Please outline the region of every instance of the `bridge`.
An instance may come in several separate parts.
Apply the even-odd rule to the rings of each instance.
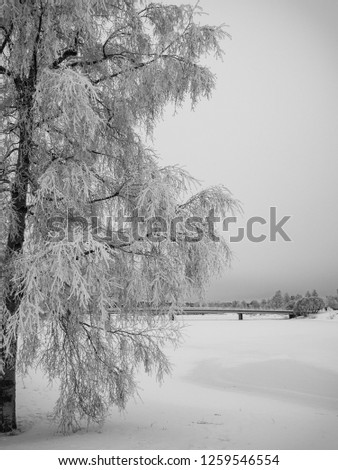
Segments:
[[[270,314],[288,316],[289,319],[294,318],[294,314],[292,310],[268,310],[258,309],[224,308],[192,307],[187,307],[183,309],[183,314],[188,315],[200,315],[217,314],[221,314],[238,313],[238,320],[243,320],[243,315],[254,315],[258,314],[263,315],[268,315]]]

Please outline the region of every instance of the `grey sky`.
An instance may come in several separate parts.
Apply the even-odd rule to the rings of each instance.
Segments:
[[[193,114],[188,104],[174,118],[169,111],[155,132],[155,145],[165,164],[177,163],[183,166],[206,186],[220,183],[226,185],[243,204],[245,217],[237,223],[240,227],[251,216],[267,217],[270,206],[276,206],[278,216],[291,215],[291,220],[284,226],[293,241],[288,243],[279,238],[277,242],[252,243],[245,241],[231,245],[236,257],[231,270],[212,282],[207,295],[211,299],[255,298],[269,296],[278,288],[293,293],[315,288],[323,295],[335,292],[338,287],[338,224],[336,207],[338,198],[338,27],[338,2],[334,0],[204,0],[199,3],[210,15],[202,20],[211,24],[227,23],[233,39],[224,41],[225,58],[223,62],[207,61],[217,76],[217,87],[211,100],[201,102]],[[257,235],[268,231],[257,226]]]

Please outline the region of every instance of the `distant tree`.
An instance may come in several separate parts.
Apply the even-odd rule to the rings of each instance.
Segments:
[[[271,301],[271,307],[274,309],[280,309],[283,307],[284,301],[283,303],[283,298],[281,290],[278,290],[272,298]]]
[[[319,297],[318,293],[317,292],[315,288],[312,292],[311,296],[314,297]]]
[[[327,296],[326,301],[326,306],[332,309],[333,310],[338,310],[338,296]]]
[[[297,300],[293,297],[295,296],[291,296],[289,302],[288,302],[284,304],[284,308],[288,310],[293,310],[295,304]]]
[[[289,294],[287,293],[285,293],[283,297],[283,305],[286,309],[287,304],[288,306],[291,300],[291,298]]]
[[[169,362],[162,349],[166,341],[176,342],[179,334],[177,323],[168,321],[173,312],[180,311],[184,299],[201,292],[207,280],[229,262],[230,251],[224,241],[214,242],[205,223],[199,227],[200,241],[191,243],[191,231],[180,221],[176,233],[159,241],[146,227],[158,215],[166,219],[196,217],[205,219],[212,207],[222,217],[236,208],[236,202],[224,187],[212,187],[189,197],[187,192],[195,180],[178,167],[161,167],[153,150],[148,147],[142,137],[149,136],[168,103],[180,106],[188,96],[194,107],[201,97],[209,97],[215,85],[214,75],[199,62],[208,53],[221,57],[220,41],[226,34],[223,28],[199,25],[195,18],[200,8],[125,0],[39,0],[9,0],[2,4],[0,30],[2,94],[1,117],[6,126],[1,165],[1,259],[4,263],[0,315],[0,433],[16,429],[15,406],[16,364],[24,371],[38,362],[51,380],[60,379],[60,394],[53,412],[63,431],[76,429],[83,418],[101,422],[111,404],[123,408],[136,389],[135,372],[140,365],[160,378],[169,371]],[[110,222],[122,211],[128,218],[136,212],[145,219],[142,234],[133,238],[130,226],[107,235]],[[75,225],[71,239],[54,237],[59,233],[49,218],[56,216],[65,235],[67,217],[71,211]],[[82,228],[89,220],[85,239]],[[98,219],[104,221],[99,228],[96,224]]]
[[[295,305],[297,301],[303,298],[304,297],[300,294],[295,294],[297,295],[291,295],[290,297],[290,301],[286,306],[285,304],[285,308],[289,310],[293,310]]]
[[[305,295],[305,297],[311,297],[311,294],[309,290],[308,290]]]
[[[240,301],[236,300],[232,301],[232,305],[231,303],[232,308],[239,308],[240,306]]]
[[[294,307],[294,314],[297,316],[301,315],[308,316],[309,314],[313,314],[317,313],[322,309],[324,308],[325,304],[324,300],[322,298],[318,297],[314,297],[310,296],[311,297],[305,297],[297,301]]]
[[[266,309],[267,307],[267,301],[266,299],[262,299],[261,303],[261,307],[262,309]]]
[[[250,308],[255,309],[259,309],[260,307],[260,303],[256,300],[252,300],[250,303]]]
[[[248,304],[247,302],[243,300],[242,302],[241,300],[240,307],[241,308],[247,309],[248,308]]]

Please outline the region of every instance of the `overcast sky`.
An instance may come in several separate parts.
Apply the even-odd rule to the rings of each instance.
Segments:
[[[230,244],[236,256],[232,268],[219,279],[213,280],[208,291],[208,298],[217,300],[246,299],[270,297],[278,288],[293,294],[315,288],[323,295],[336,292],[338,285],[338,226],[337,211],[338,187],[338,0],[202,0],[200,4],[210,15],[202,20],[211,24],[226,23],[233,40],[225,40],[223,44],[226,54],[223,62],[207,61],[217,76],[217,86],[210,101],[202,101],[193,113],[188,105],[175,116],[169,111],[155,132],[155,146],[165,164],[180,164],[201,181],[204,187],[218,183],[226,185],[243,204],[245,214],[236,227],[244,226],[250,216],[268,217],[270,207],[277,206],[277,217],[292,216],[284,228],[293,241],[287,242],[280,237],[274,242],[253,243],[248,241]],[[255,233],[269,235],[267,227],[256,226]]]

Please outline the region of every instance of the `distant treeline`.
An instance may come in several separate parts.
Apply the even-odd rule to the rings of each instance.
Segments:
[[[271,298],[259,300],[253,300],[249,302],[244,300],[236,300],[224,302],[218,301],[203,302],[203,306],[212,307],[257,309],[272,309],[270,310],[282,309],[293,310],[296,304],[300,299],[307,298],[316,298],[321,300],[322,305],[326,308],[330,308],[334,310],[338,310],[338,288],[336,295],[332,295],[324,297],[320,297],[315,288],[312,292],[308,291],[304,295],[300,294],[292,295],[288,293],[284,293],[279,289]],[[200,302],[186,302],[186,307],[198,307],[202,306]]]

